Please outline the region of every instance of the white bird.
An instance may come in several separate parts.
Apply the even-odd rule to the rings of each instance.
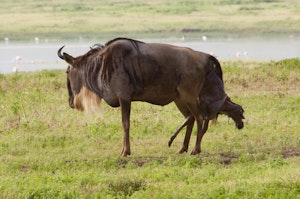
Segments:
[[[37,37],[35,37],[35,43],[38,44],[39,42],[39,38]]]
[[[17,62],[21,61],[22,58],[20,56],[16,56],[15,59],[16,63]]]
[[[6,37],[4,38],[5,44],[8,44],[9,40],[10,39]]]
[[[19,70],[20,61],[23,59],[19,56],[16,56],[15,59],[15,66],[13,68],[13,72],[18,72]]]
[[[17,65],[15,66],[14,66],[12,71],[14,72],[18,72],[19,68],[19,66]]]
[[[202,35],[202,40],[205,41],[207,41],[207,37],[204,35],[203,37]]]
[[[236,53],[236,57],[239,58],[241,54],[238,50]]]

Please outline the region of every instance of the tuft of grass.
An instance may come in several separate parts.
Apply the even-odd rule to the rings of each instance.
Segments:
[[[143,180],[136,179],[132,180],[124,179],[119,179],[119,180],[112,182],[111,181],[108,185],[109,192],[110,190],[114,196],[119,198],[120,197],[126,197],[130,196],[136,192],[141,190],[141,191],[146,189],[146,182]]]

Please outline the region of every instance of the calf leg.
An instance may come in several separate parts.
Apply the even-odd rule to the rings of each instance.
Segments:
[[[196,103],[192,103],[187,106],[189,109],[192,114],[193,112],[194,118],[192,119],[196,120],[197,124],[197,137],[195,146],[193,150],[192,151],[191,155],[195,155],[200,153],[201,151],[201,141],[203,136],[207,130],[209,121],[209,119],[204,116],[206,115],[202,113],[200,107],[199,101],[196,101]]]
[[[185,136],[182,148],[181,149],[179,152],[179,153],[183,153],[188,151],[189,144],[192,131],[194,124],[194,122],[195,120],[193,116],[189,116],[188,119],[187,127]]]
[[[186,117],[186,118],[184,122],[176,131],[175,133],[174,131],[174,133],[171,137],[168,143],[169,148],[170,147],[172,143],[179,133],[184,127],[188,125],[188,124],[192,118],[191,117],[193,116],[190,116]]]
[[[130,114],[131,102],[130,102],[123,100],[120,99],[121,111],[122,117],[123,135],[123,148],[121,153],[120,156],[125,157],[131,154],[130,145],[129,128],[130,130]]]
[[[187,126],[187,128],[183,145],[182,149],[178,152],[180,153],[187,152],[190,139],[191,133],[193,128],[194,122],[195,121],[194,117],[190,115],[190,116],[187,117],[184,122],[174,133],[171,137],[168,143],[169,148],[170,147],[177,136],[184,127]],[[216,124],[217,120],[217,117],[216,117],[212,119],[211,122],[212,125]],[[205,131],[202,136],[203,138]],[[202,138],[201,139],[202,141]]]
[[[203,121],[202,119],[198,119],[200,120],[197,120],[198,130],[196,141],[195,147],[194,148],[192,152],[191,151],[191,155],[195,155],[200,153],[201,151],[201,143],[202,139],[208,128],[209,119],[205,119],[203,125]]]
[[[187,152],[188,150],[190,138],[192,131],[195,119],[190,110],[186,104],[179,100],[176,100],[175,103],[178,108],[183,115],[184,115],[186,119],[185,121],[177,130],[172,136],[169,142],[169,146],[170,146],[175,138],[185,125],[186,126],[187,126],[185,137],[182,148],[181,149],[179,152],[180,153]]]

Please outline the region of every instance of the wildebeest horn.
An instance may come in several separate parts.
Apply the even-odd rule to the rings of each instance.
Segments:
[[[62,56],[61,51],[65,46],[66,45],[63,46],[59,49],[57,53],[58,57],[64,60],[65,59],[63,55]]]
[[[74,58],[70,55],[66,53],[61,54],[61,50],[66,46],[62,46],[58,51],[57,53],[58,57],[59,57],[64,60],[68,63],[72,65],[73,63]]]
[[[105,47],[101,44],[95,44],[91,47],[94,49],[101,49]]]

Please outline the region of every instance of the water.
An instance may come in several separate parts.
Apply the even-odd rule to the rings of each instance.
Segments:
[[[206,52],[215,55],[220,60],[254,60],[259,61],[278,60],[290,58],[300,57],[300,40],[295,39],[277,40],[255,40],[251,41],[243,40],[220,40],[212,41],[208,39],[207,41],[200,40],[198,41],[193,41],[173,40],[171,41],[155,40],[155,42],[167,43],[175,45],[189,47],[196,50]],[[57,56],[57,50],[65,43],[59,44],[58,43],[52,44],[48,43],[40,44],[4,44],[0,45],[0,73],[10,73],[17,70],[20,71],[34,71],[48,69],[66,69],[67,65],[64,61],[60,60]],[[67,44],[64,50],[75,57],[82,54],[86,53],[94,43],[75,43]]]
[[[34,71],[48,69],[64,69],[68,66],[65,62],[58,58],[57,54],[57,50],[63,45],[59,44],[41,44],[37,45],[33,44],[34,45],[26,44],[8,44],[0,46],[0,73],[8,73],[16,71],[14,70],[23,71]],[[69,53],[75,56],[82,54],[88,51],[89,49],[88,45],[83,45],[78,44],[74,45],[70,45],[66,48]]]

